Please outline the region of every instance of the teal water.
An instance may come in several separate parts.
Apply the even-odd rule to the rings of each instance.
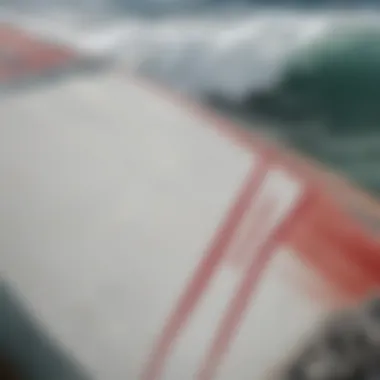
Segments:
[[[23,297],[14,290],[10,285],[2,282],[0,278],[0,353],[13,363],[18,368],[23,379],[28,380],[89,380],[89,378],[67,350],[62,348],[58,342],[50,336],[48,332],[43,328],[41,322],[37,313],[30,309]]]
[[[264,91],[251,91],[243,100],[232,105],[220,99],[216,101],[217,108],[223,109],[240,117],[253,127],[257,118],[271,125],[291,145],[342,174],[376,195],[380,195],[380,27],[362,25],[342,27],[329,32],[296,50],[287,60],[283,67],[279,80],[275,85]]]

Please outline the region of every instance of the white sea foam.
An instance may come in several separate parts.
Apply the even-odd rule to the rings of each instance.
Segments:
[[[272,86],[279,78],[285,63],[295,50],[342,24],[367,23],[379,24],[377,12],[363,10],[359,12],[323,11],[268,10],[249,8],[237,8],[229,11],[197,13],[151,18],[124,13],[119,15],[106,11],[103,0],[77,2],[74,11],[66,3],[65,10],[56,3],[56,7],[33,12],[29,10],[23,13],[19,11],[3,12],[3,17],[22,24],[26,28],[62,40],[94,54],[100,54],[124,60],[131,70],[142,72],[182,90],[197,94],[210,90],[231,98],[236,98],[253,89],[259,89]],[[35,4],[43,4],[42,0],[35,0]]]

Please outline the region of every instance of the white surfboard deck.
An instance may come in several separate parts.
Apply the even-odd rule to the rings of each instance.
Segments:
[[[209,126],[210,122],[176,105],[126,77],[108,73],[92,77],[71,79],[63,83],[10,96],[0,101],[0,264],[3,278],[19,293],[47,330],[78,360],[94,379],[179,380],[198,380],[261,379],[323,314],[323,307],[299,294],[283,275],[283,270],[290,267],[302,272],[302,267],[286,246],[278,246],[258,279],[254,293],[229,331],[233,337],[223,342],[223,318],[230,312],[233,295],[242,294],[239,288],[256,252],[265,241],[267,230],[262,225],[272,228],[288,215],[306,193],[306,184],[284,168],[275,167],[270,177],[275,181],[262,190],[281,200],[276,212],[269,222],[263,209],[258,225],[253,225],[249,216],[235,234],[229,256],[243,251],[243,265],[237,266],[227,259],[220,262],[193,311],[182,311],[182,323],[170,321],[175,308],[215,237],[222,222],[250,176],[263,175],[261,154],[236,143],[216,129]],[[171,339],[170,349],[159,339],[167,324],[177,325],[179,333],[162,339]],[[212,343],[216,336],[220,341],[213,352]],[[225,352],[217,353],[219,346]]]

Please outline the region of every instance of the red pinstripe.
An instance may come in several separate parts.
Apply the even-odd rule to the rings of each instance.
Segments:
[[[240,193],[221,227],[215,236],[203,259],[198,266],[194,274],[167,323],[150,357],[146,368],[141,376],[141,380],[156,380],[160,378],[167,358],[179,333],[191,316],[210,283],[227,251],[238,226],[243,218],[252,197],[257,190],[265,174],[266,169],[263,162],[252,168]]]

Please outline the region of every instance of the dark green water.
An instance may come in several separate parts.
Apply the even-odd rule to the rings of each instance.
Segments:
[[[353,27],[335,30],[294,54],[285,66],[280,83],[265,93],[251,93],[239,104],[225,104],[217,99],[214,103],[217,107],[244,119],[248,123],[259,119],[267,122],[291,145],[340,172],[376,195],[380,195],[380,24],[379,28]]]
[[[23,380],[88,380],[89,378],[82,370],[68,352],[62,349],[58,343],[50,337],[47,331],[41,326],[37,315],[30,310],[24,302],[25,300],[8,285],[0,280],[0,353],[12,362],[19,370]]]

